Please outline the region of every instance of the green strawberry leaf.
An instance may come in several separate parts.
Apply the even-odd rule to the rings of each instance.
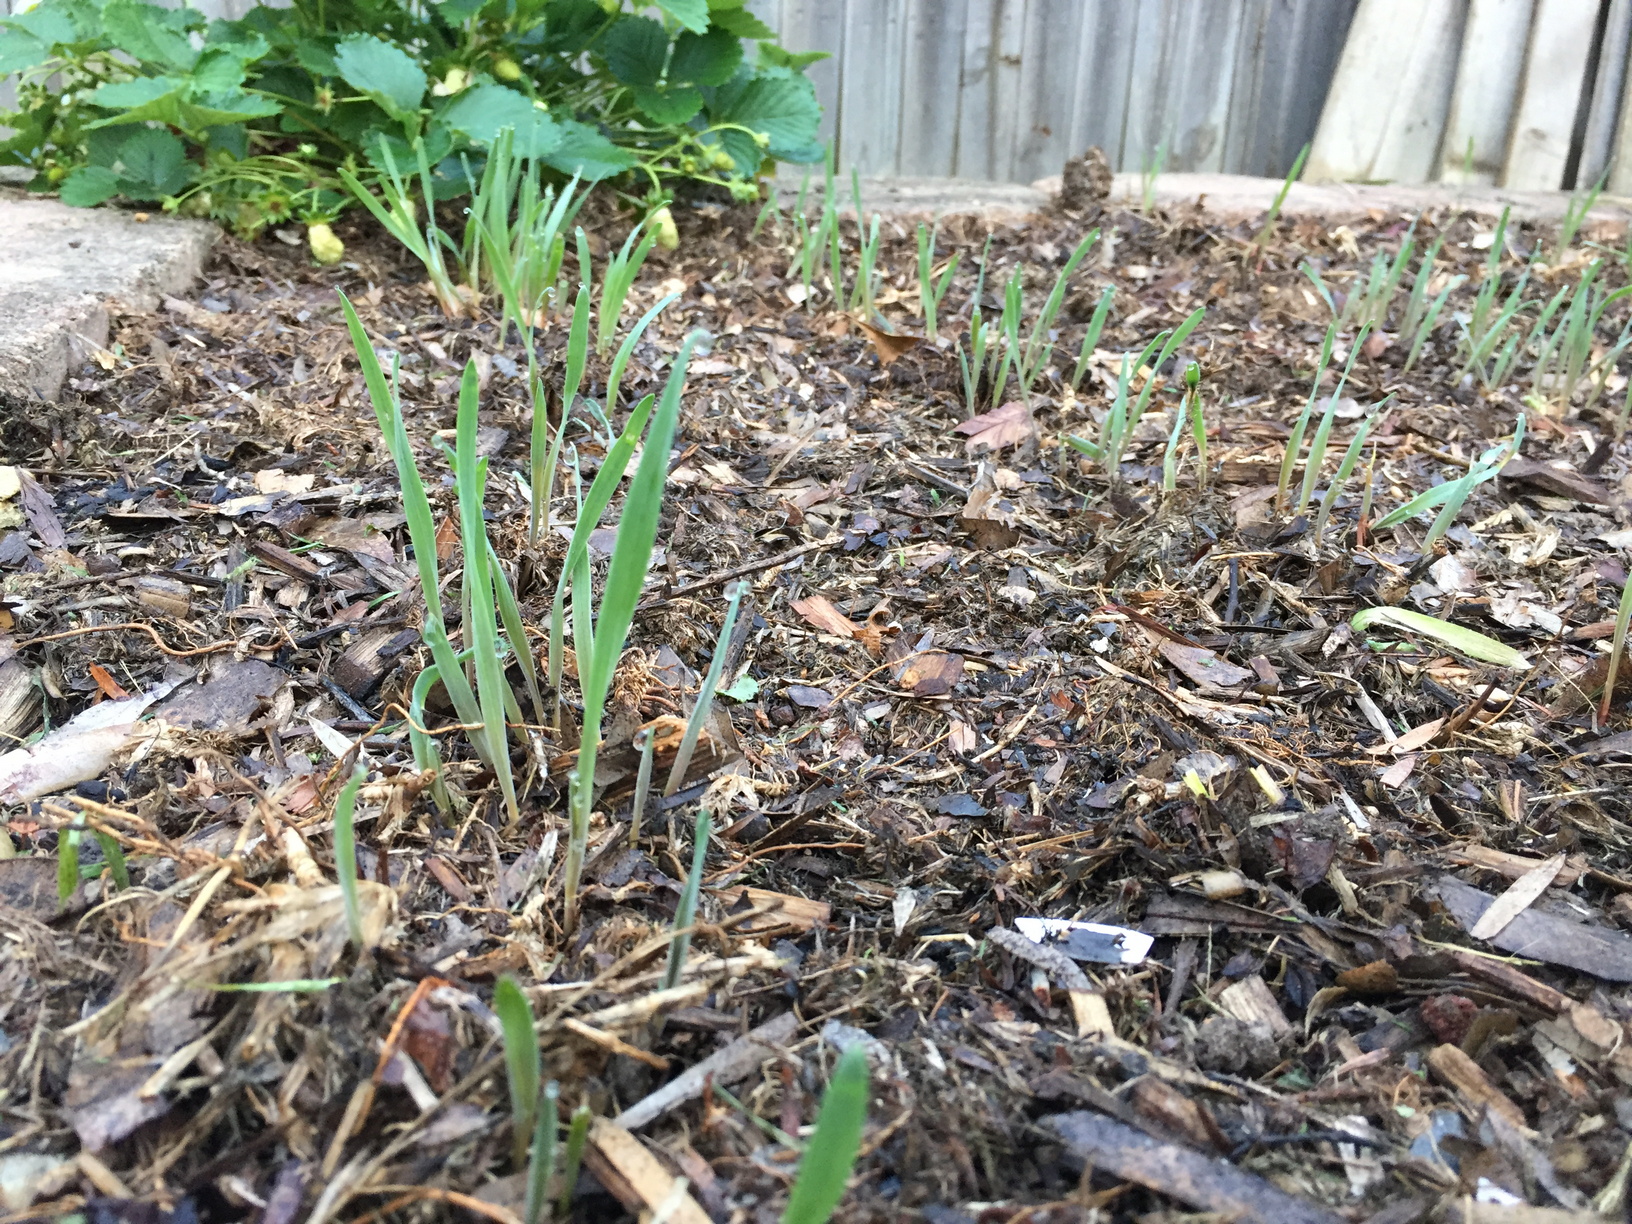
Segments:
[[[687,122],[701,110],[703,99],[699,90],[689,85],[680,85],[667,88],[634,88],[633,96],[642,113],[656,125],[676,125]]]
[[[547,112],[538,108],[521,92],[493,83],[485,83],[470,87],[454,97],[438,116],[448,128],[479,144],[491,145],[505,127],[514,131],[514,152],[519,157],[543,158],[558,146],[561,140],[560,128]]]
[[[337,70],[346,82],[375,102],[393,118],[404,121],[418,110],[428,84],[426,74],[408,53],[395,45],[372,35],[357,34],[346,37],[337,45],[334,57]]]
[[[669,17],[686,29],[694,33],[701,34],[707,29],[709,22],[709,9],[708,0],[656,0],[656,6]]]
[[[157,199],[176,194],[192,181],[197,169],[187,160],[186,149],[180,140],[169,132],[156,128],[141,128],[130,135],[121,146],[119,157],[119,190],[132,199]]]
[[[709,86],[723,85],[730,80],[740,66],[743,58],[741,44],[735,36],[723,30],[715,29],[701,35],[683,33],[676,39],[668,68],[668,79],[672,82],[688,82]]]
[[[633,154],[613,144],[592,126],[573,120],[557,121],[562,131],[562,139],[559,145],[543,159],[551,167],[567,175],[578,174],[584,182],[595,182],[628,171],[637,161]]]
[[[61,182],[59,196],[64,203],[76,207],[93,207],[103,203],[117,194],[119,182],[117,174],[110,168],[99,166],[82,166],[73,171]]]
[[[790,69],[762,68],[753,72],[739,72],[731,82],[712,91],[709,100],[709,112],[712,123],[736,123],[765,135],[769,141],[767,152],[778,159],[793,160],[792,154],[805,155],[816,138],[822,112],[810,82]]]
[[[648,18],[626,16],[615,24],[603,38],[600,49],[608,69],[616,80],[625,85],[651,87],[657,85],[662,78],[669,50],[669,36],[659,21]]]

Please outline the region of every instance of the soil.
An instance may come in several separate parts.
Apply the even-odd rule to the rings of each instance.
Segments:
[[[0,761],[15,857],[0,862],[0,1220],[518,1219],[521,1205],[492,990],[513,974],[539,1014],[545,1074],[597,1120],[569,1218],[777,1221],[838,1050],[864,1042],[874,1069],[867,1131],[839,1219],[1030,1224],[1112,1218],[1462,1219],[1496,1201],[1624,1214],[1632,1134],[1632,813],[1621,781],[1632,752],[1627,683],[1598,711],[1626,558],[1628,452],[1616,443],[1624,376],[1592,407],[1536,397],[1524,359],[1495,391],[1463,376],[1453,313],[1470,311],[1491,225],[1447,210],[1421,218],[1417,240],[1443,239],[1435,283],[1467,276],[1409,373],[1406,336],[1372,337],[1352,365],[1329,446],[1328,477],[1369,406],[1388,399],[1323,533],[1273,494],[1290,426],[1307,402],[1329,314],[1299,264],[1344,287],[1405,239],[1406,218],[1279,223],[1267,245],[1198,211],[1104,212],[1085,204],[990,232],[985,315],[1017,265],[1033,310],[1092,225],[1104,236],[1069,284],[1053,358],[1028,400],[983,396],[972,425],[953,344],[875,342],[819,288],[804,306],[789,300],[790,231],[717,206],[681,211],[681,248],[650,257],[629,307],[681,292],[636,350],[616,417],[661,382],[683,335],[700,326],[715,338],[692,362],[654,567],[618,679],[579,927],[562,929],[562,777],[572,731],[513,736],[524,819],[514,829],[447,710],[432,716],[459,808],[442,814],[408,746],[408,692],[426,659],[399,495],[337,303],[346,291],[380,350],[398,353],[410,432],[440,512],[455,505],[445,456],[464,364],[480,371],[491,534],[533,627],[546,626],[564,540],[526,546],[527,396],[518,345],[484,320],[446,319],[401,251],[355,229],[341,268],[312,269],[302,247],[223,243],[200,294],[121,321],[113,344],[48,411],[0,403],[19,486],[6,503],[0,729],[19,743],[45,731],[52,762]],[[634,728],[690,709],[737,580],[749,584],[704,751],[679,794],[630,820]],[[1116,481],[1062,440],[1098,431],[1121,358],[1203,305],[1207,316],[1169,365]],[[1509,437],[1525,412],[1522,458],[1474,491],[1444,539],[1424,549],[1431,513],[1379,531],[1373,523]],[[350,949],[333,871],[337,752],[365,766],[357,850],[374,950]],[[657,993],[700,804],[714,813],[699,921],[680,990]],[[901,334],[919,330],[913,233],[885,222],[879,312]],[[941,330],[964,339],[987,224],[956,216],[941,227],[939,259],[961,254]],[[1210,469],[1203,483],[1190,441],[1169,492],[1161,463],[1187,362],[1199,363]],[[1350,619],[1372,606],[1425,613],[1524,653],[1524,666],[1493,665],[1482,646]],[[1606,284],[1626,281],[1616,256],[1582,240],[1527,285],[1544,302],[1602,253]],[[1068,385],[1085,325],[1105,285],[1115,306],[1081,389]],[[1126,928],[1038,945],[1014,930],[1034,916]],[[584,480],[604,455],[605,429],[581,409],[569,429]],[[1554,234],[1515,224],[1503,268],[1507,284]],[[624,1113],[706,1058],[712,1072],[660,1108]],[[77,829],[83,882],[59,900],[58,853]],[[73,716],[106,707],[102,739],[52,740]],[[131,886],[116,885],[93,831],[122,845]],[[603,209],[596,244],[621,241],[630,221]],[[1622,300],[1599,323],[1600,352],[1628,319]],[[1321,389],[1329,397],[1354,337],[1342,336]],[[541,333],[556,386],[564,326]],[[160,691],[140,720],[114,702]]]

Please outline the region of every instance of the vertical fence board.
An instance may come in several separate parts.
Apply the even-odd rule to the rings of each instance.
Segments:
[[[994,32],[998,0],[966,0],[965,18],[958,85],[953,173],[956,178],[989,179],[995,177],[992,162],[991,124],[994,82]]]
[[[1230,172],[1279,177],[1290,168],[1303,146],[1312,140],[1328,84],[1332,77],[1359,0],[1254,0],[1244,11],[1222,163]]]
[[[900,127],[903,36],[902,7],[900,3],[878,3],[874,0],[847,0],[844,7],[844,61],[841,73],[841,99],[838,126],[844,166],[857,166],[863,174],[887,174],[895,172]]]
[[[961,115],[961,74],[969,7],[965,0],[904,0],[905,6],[898,172],[904,175],[949,176],[955,173]]]
[[[1590,188],[1606,177],[1614,154],[1616,133],[1627,76],[1628,58],[1632,51],[1632,0],[1610,0],[1592,88],[1592,94],[1575,181],[1576,188]]]
[[[1082,23],[1092,14],[1082,0],[1031,0],[1026,12],[1022,56],[1018,132],[1008,178],[1025,182],[1060,170],[1066,158],[1072,155],[1070,102],[1083,69],[1079,56]]]
[[[1350,30],[1314,139],[1305,177],[1313,181],[1387,180],[1419,183],[1433,179],[1452,93],[1465,13],[1464,0],[1362,0]]]
[[[1078,50],[1079,70],[1072,102],[1071,135],[1066,156],[1076,156],[1091,146],[1101,147],[1113,168],[1124,168],[1123,141],[1138,15],[1137,6],[1122,0],[1084,0]]]
[[[991,146],[991,177],[1011,181],[1014,177],[1015,151],[1026,122],[1021,109],[1021,74],[1023,66],[1025,26],[1029,0],[996,0],[994,7],[992,65],[990,73],[992,102],[989,123]]]
[[[1123,140],[1119,169],[1142,170],[1154,163],[1159,148],[1166,146],[1164,157],[1171,155],[1172,134],[1167,127],[1168,116],[1163,101],[1169,84],[1167,66],[1174,7],[1172,0],[1137,0],[1135,6],[1137,18],[1132,41],[1132,53]]]
[[[1562,187],[1599,9],[1594,0],[1537,0],[1530,29],[1530,37],[1511,126],[1502,183],[1509,188],[1555,190]]]
[[[772,23],[785,47],[794,52],[827,51],[831,58],[810,65],[805,71],[824,110],[819,139],[825,142],[838,136],[841,101],[841,69],[844,57],[842,0],[780,0],[779,22]]]
[[[1506,156],[1518,81],[1521,77],[1532,18],[1533,0],[1472,0],[1459,54],[1457,78],[1442,148],[1439,176],[1446,181],[1491,184],[1499,179]]]
[[[1223,168],[1225,138],[1236,59],[1246,5],[1239,0],[1232,4],[1191,4],[1182,6],[1175,23],[1173,44],[1168,52],[1168,87],[1163,100],[1171,115],[1169,129],[1174,136],[1169,168],[1184,171],[1217,171]]]

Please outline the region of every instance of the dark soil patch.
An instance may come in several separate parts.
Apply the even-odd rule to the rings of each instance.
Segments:
[[[692,368],[654,573],[619,682],[581,928],[560,929],[561,792],[548,767],[568,745],[536,736],[520,828],[512,831],[456,731],[441,738],[465,812],[439,817],[410,756],[404,708],[424,656],[398,495],[336,301],[345,289],[380,347],[399,352],[411,430],[435,499],[454,506],[435,433],[451,429],[459,371],[473,358],[483,376],[493,534],[534,625],[545,626],[563,542],[525,548],[528,394],[493,324],[446,320],[394,249],[354,233],[344,268],[315,272],[298,248],[226,246],[197,299],[121,323],[112,368],[85,367],[60,418],[4,405],[3,438],[38,483],[0,542],[6,624],[0,729],[19,740],[121,694],[176,684],[156,720],[70,795],[7,809],[18,857],[0,866],[0,1167],[51,1202],[4,1217],[314,1221],[466,1216],[460,1195],[519,1210],[491,993],[502,972],[529,988],[562,1100],[608,1120],[752,1030],[792,1013],[789,1034],[640,1129],[651,1153],[715,1221],[778,1220],[796,1158],[778,1136],[811,1124],[837,1047],[866,1039],[876,1053],[871,1125],[842,1219],[1030,1222],[1281,1211],[1288,1192],[1315,1218],[1411,1220],[1499,1190],[1538,1205],[1624,1211],[1632,973],[1626,709],[1594,721],[1606,636],[1625,576],[1627,453],[1613,443],[1622,379],[1593,414],[1531,405],[1523,459],[1560,466],[1480,485],[1441,547],[1418,555],[1430,516],[1357,540],[1358,477],[1322,539],[1262,498],[1310,385],[1327,316],[1297,265],[1309,258],[1335,283],[1402,240],[1399,218],[1361,219],[1340,230],[1286,221],[1260,265],[1248,227],[1216,227],[1202,214],[1044,217],[994,234],[987,296],[1023,261],[1033,309],[1091,221],[1111,235],[1074,279],[1050,374],[997,452],[970,449],[954,351],[923,343],[886,368],[851,321],[789,303],[788,250],[744,212],[685,213],[681,251],[651,258],[630,305],[683,290],[636,352],[623,400],[661,389],[667,357],[694,326],[717,337]],[[1363,406],[1394,396],[1374,430],[1377,516],[1465,469],[1513,427],[1527,383],[1484,393],[1462,378],[1449,321],[1406,375],[1402,338],[1358,360],[1345,393]],[[1161,454],[1177,396],[1161,391],[1117,485],[1058,443],[1106,408],[1115,370],[1101,364],[1075,396],[1062,383],[1101,287],[1118,287],[1102,349],[1119,354],[1207,306],[1180,359],[1200,362],[1214,476],[1161,492]],[[627,849],[632,728],[686,708],[737,576],[753,583],[726,674],[735,691],[698,784],[650,814]],[[369,770],[359,858],[386,945],[357,959],[331,887],[335,736],[360,743]],[[1084,961],[1079,989],[994,930],[1030,916],[1090,920],[1156,936],[1143,964]],[[685,996],[649,1009],[705,792],[718,829]],[[1502,670],[1419,637],[1348,628],[1357,609],[1384,603],[1432,613],[1524,650],[1533,666]],[[89,881],[59,906],[54,861],[65,829],[86,821],[123,842],[134,887]],[[1465,312],[1484,256],[1476,223],[1448,213],[1421,222]],[[907,329],[917,308],[912,235],[887,222],[881,311]],[[1492,941],[1468,935],[1487,899],[1545,864],[1553,886]],[[942,315],[963,331],[985,226],[956,217],[941,234],[965,259]],[[624,1219],[601,1146],[573,1199],[579,1221]],[[599,465],[603,434],[581,413],[572,435],[584,479]],[[219,984],[332,979],[324,990],[228,994]],[[1579,263],[1532,276],[1541,299],[1580,275]],[[1345,413],[1330,442],[1334,465],[1358,421]],[[1544,236],[1514,227],[1519,258]]]

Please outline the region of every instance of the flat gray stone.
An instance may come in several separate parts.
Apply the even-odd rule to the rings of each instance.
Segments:
[[[0,193],[0,357],[0,390],[23,398],[56,399],[69,370],[108,342],[110,309],[155,310],[164,296],[185,293],[199,276],[219,231],[209,222],[174,219],[155,212],[143,223],[131,212],[110,208],[78,209],[53,199]]]

